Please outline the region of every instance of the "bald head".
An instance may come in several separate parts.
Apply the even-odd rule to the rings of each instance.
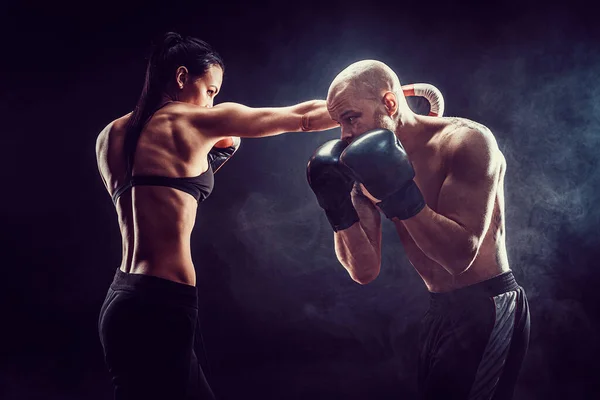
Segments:
[[[328,104],[343,92],[351,91],[353,96],[357,96],[366,99],[379,100],[385,92],[392,92],[397,96],[402,93],[400,81],[394,71],[384,63],[374,60],[363,60],[352,64],[338,74],[331,84],[328,93]]]
[[[342,131],[342,139],[351,139],[369,130],[377,128],[384,128],[394,131],[398,125],[410,118],[412,113],[409,109],[398,78],[394,71],[384,63],[374,60],[364,60],[352,64],[339,73],[330,85],[327,98],[327,106],[331,118],[340,124]]]

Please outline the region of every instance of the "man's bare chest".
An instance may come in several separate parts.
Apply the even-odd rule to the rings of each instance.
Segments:
[[[433,149],[419,154],[413,159],[412,163],[415,170],[415,176],[414,180],[422,193],[428,206],[434,210],[437,209],[440,190],[447,176],[447,170],[441,152],[435,149]]]

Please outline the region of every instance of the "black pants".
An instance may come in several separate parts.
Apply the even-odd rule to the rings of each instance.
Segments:
[[[125,273],[118,269],[101,310],[99,320],[99,332],[107,366],[112,376],[116,400],[186,400],[215,399],[207,383],[194,351],[194,341],[198,315],[197,292],[195,287],[151,276]]]
[[[419,390],[421,399],[478,399],[503,400],[512,398],[518,375],[528,347],[530,319],[528,302],[524,291],[516,282],[513,275],[510,271],[492,279],[448,293],[431,293],[430,308],[422,321],[421,348],[419,367]]]

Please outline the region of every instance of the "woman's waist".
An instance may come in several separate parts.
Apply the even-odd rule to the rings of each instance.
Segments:
[[[194,265],[191,256],[189,245],[184,249],[178,248],[174,246],[170,248],[167,246],[161,246],[158,248],[145,249],[138,246],[128,266],[126,261],[121,267],[122,271],[127,273],[148,275],[158,277],[180,283],[195,286],[196,281]]]
[[[195,308],[197,308],[197,290],[195,286],[178,280],[168,276],[162,276],[129,271],[125,271],[121,268],[117,270],[110,288],[115,291],[127,292],[139,299],[145,299],[152,302],[156,301],[166,303]]]

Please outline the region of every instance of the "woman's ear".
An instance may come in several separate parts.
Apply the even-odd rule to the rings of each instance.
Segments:
[[[187,81],[189,74],[188,70],[185,66],[181,66],[177,68],[176,73],[176,81],[177,85],[180,90],[183,89],[183,88]]]

